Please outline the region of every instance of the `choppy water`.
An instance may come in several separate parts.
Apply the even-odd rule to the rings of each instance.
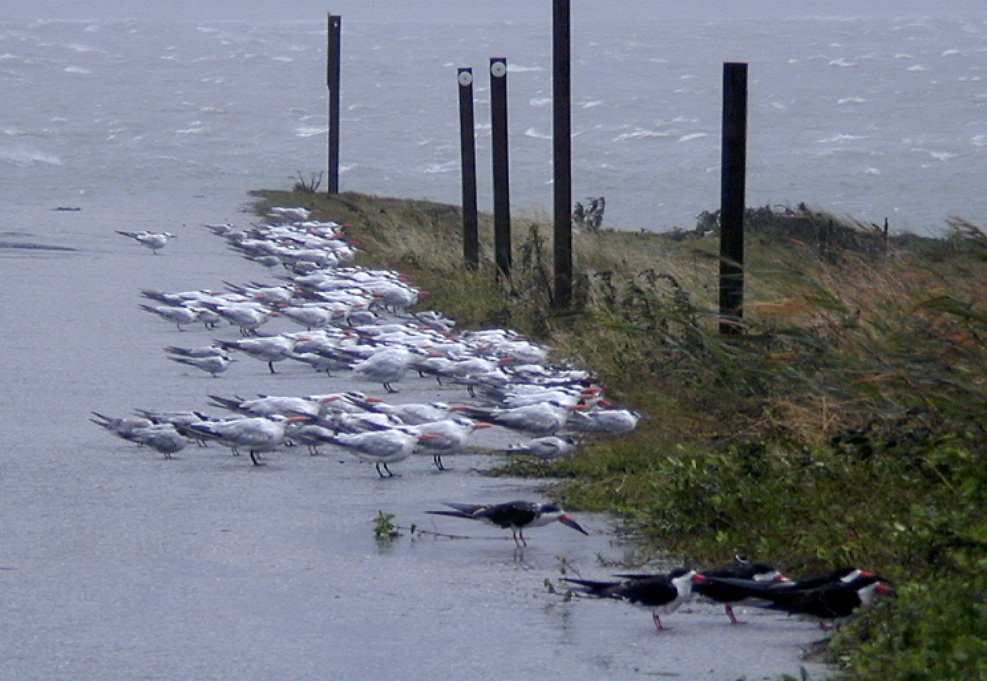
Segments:
[[[750,61],[749,203],[757,204],[801,201],[875,221],[889,215],[893,226],[935,233],[951,213],[987,222],[987,200],[979,187],[987,152],[987,11],[968,19],[941,17],[688,21],[663,17],[582,21],[577,7],[574,22],[573,112],[575,196],[606,194],[610,223],[651,228],[691,224],[698,211],[718,206],[720,63],[733,59]],[[149,223],[161,205],[240,195],[246,187],[289,185],[295,172],[323,168],[326,147],[323,23],[234,23],[44,22],[0,24],[0,85],[5,93],[0,115],[0,197],[16,217],[37,223],[54,203],[95,207],[143,202]],[[344,189],[458,201],[459,184],[455,67],[477,67],[480,205],[489,205],[489,128],[485,65],[492,54],[510,59],[513,200],[518,208],[539,211],[551,206],[551,66],[548,27],[530,21],[471,24],[346,23],[344,32],[342,165]]]

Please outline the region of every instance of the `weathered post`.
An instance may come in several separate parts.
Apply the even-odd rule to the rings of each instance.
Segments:
[[[492,159],[495,257],[496,265],[499,273],[509,277],[511,266],[511,228],[509,186],[508,121],[507,92],[507,58],[490,58],[491,121],[492,125]]]
[[[570,0],[553,0],[553,102],[554,202],[554,305],[559,308],[567,307],[571,302],[573,264],[572,249],[571,129],[570,12]]]
[[[340,104],[340,83],[341,63],[340,59],[341,17],[337,15],[328,14],[327,50],[327,85],[329,93],[328,163],[328,194],[335,194],[339,192],[339,126]]]
[[[473,91],[473,74],[471,68],[459,68],[457,76],[459,96],[461,155],[463,242],[465,266],[470,269],[477,269],[479,262],[479,249],[477,203],[475,133]]]
[[[720,318],[719,329],[722,334],[739,334],[741,330],[740,324],[743,315],[744,273],[744,229],[747,109],[747,81],[748,65],[744,63],[725,63],[723,71],[723,94],[721,192],[720,286],[719,295]]]

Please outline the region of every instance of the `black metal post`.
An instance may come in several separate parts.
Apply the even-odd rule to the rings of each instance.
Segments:
[[[462,201],[464,263],[468,269],[477,269],[479,262],[479,249],[477,203],[476,162],[473,87],[473,74],[471,68],[459,68],[457,74],[459,98],[461,155]]]
[[[570,0],[553,0],[553,127],[554,177],[554,305],[559,308],[567,307],[571,301],[573,264],[572,251],[572,213],[571,141]]]
[[[740,322],[743,317],[744,275],[744,233],[747,109],[747,83],[748,65],[744,63],[725,63],[723,71],[723,97],[721,191],[720,289],[719,293],[720,317],[719,331],[724,334],[737,334],[741,332]]]
[[[492,156],[495,259],[498,272],[509,277],[511,266],[511,228],[509,186],[508,121],[507,92],[507,58],[490,58],[491,121],[492,125]]]
[[[327,85],[329,93],[328,165],[328,194],[335,194],[339,192],[339,117],[340,111],[341,35],[341,16],[329,14],[328,19],[327,50]]]

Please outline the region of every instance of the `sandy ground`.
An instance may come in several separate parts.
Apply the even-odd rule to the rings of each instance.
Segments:
[[[300,394],[356,389],[379,393],[373,385],[317,375],[301,365],[282,363],[274,377],[261,362],[245,359],[218,380],[166,361],[161,346],[206,344],[214,337],[233,338],[235,329],[179,331],[137,308],[139,287],[180,290],[269,277],[258,267],[225,250],[222,242],[194,224],[231,218],[199,208],[173,207],[181,238],[156,257],[111,230],[135,228],[89,214],[52,215],[50,224],[16,238],[77,248],[77,253],[0,249],[0,326],[2,333],[0,412],[5,440],[0,467],[0,603],[6,624],[0,637],[0,680],[158,680],[493,679],[756,679],[799,672],[803,647],[820,636],[815,626],[763,611],[744,612],[748,625],[731,626],[719,607],[694,601],[664,620],[671,630],[656,636],[648,613],[620,603],[564,598],[548,593],[543,582],[558,577],[563,561],[585,577],[606,577],[597,556],[620,560],[634,550],[614,540],[608,518],[575,515],[592,533],[588,538],[560,525],[532,530],[529,549],[519,556],[504,532],[423,513],[444,501],[485,502],[540,498],[536,482],[480,476],[476,471],[492,464],[490,456],[447,457],[453,470],[439,474],[425,456],[392,467],[402,477],[380,481],[371,466],[330,448],[313,458],[299,448],[271,455],[260,469],[218,447],[188,448],[170,461],[111,437],[87,421],[89,410],[121,415],[135,408],[206,408],[206,394]],[[394,514],[398,523],[481,538],[456,541],[404,536],[383,545],[373,538],[373,520],[379,509]],[[463,400],[466,392],[417,379],[401,383],[400,401]],[[500,445],[520,438],[495,429],[481,433],[485,444]],[[826,671],[817,665],[805,665],[815,679]]]

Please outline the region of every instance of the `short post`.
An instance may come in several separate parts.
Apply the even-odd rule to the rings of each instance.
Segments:
[[[509,277],[512,257],[511,242],[511,228],[509,186],[508,122],[507,91],[507,58],[490,58],[491,121],[492,125],[492,157],[495,259],[499,274]]]
[[[719,295],[720,318],[719,329],[721,334],[739,334],[741,330],[740,323],[743,317],[744,275],[744,229],[747,115],[747,81],[748,65],[744,63],[725,63],[723,71],[723,108],[722,131],[721,192],[720,286]]]
[[[570,49],[570,0],[553,0],[553,80],[554,226],[554,295],[553,302],[557,308],[565,308],[570,304],[572,293],[573,258],[572,253],[572,191],[571,168],[571,92]]]
[[[465,266],[469,269],[477,269],[479,262],[479,252],[477,198],[475,134],[473,93],[473,74],[471,68],[459,68],[457,76],[459,97],[461,158],[463,239],[464,259]]]
[[[340,48],[341,38],[341,16],[329,14],[328,19],[327,48],[327,85],[329,93],[328,161],[328,194],[335,194],[339,192],[339,137],[341,52]]]

